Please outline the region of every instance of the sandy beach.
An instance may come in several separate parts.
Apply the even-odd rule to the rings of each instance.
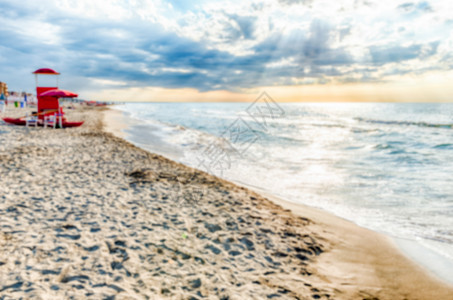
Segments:
[[[268,195],[263,195],[141,149],[116,136],[124,127],[120,125],[115,111],[99,108],[80,108],[67,111],[70,120],[86,120],[81,128],[57,130],[0,125],[0,299],[317,299],[453,299],[453,288],[445,284],[408,259],[385,237],[319,210],[287,202]],[[9,109],[8,116],[23,115],[23,110]]]

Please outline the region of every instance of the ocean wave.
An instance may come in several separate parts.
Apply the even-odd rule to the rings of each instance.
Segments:
[[[443,128],[448,129],[453,128],[453,124],[441,124],[424,122],[402,121],[392,121],[382,120],[368,119],[358,117],[353,119],[360,122],[363,122],[377,124],[389,125],[410,126],[426,127],[433,128]]]
[[[451,149],[453,148],[453,144],[447,143],[443,144],[440,144],[433,147],[433,148],[438,149]]]

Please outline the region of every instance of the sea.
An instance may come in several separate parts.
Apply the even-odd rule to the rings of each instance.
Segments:
[[[277,103],[268,94],[263,94],[255,102],[245,103],[130,103],[116,106],[123,114],[129,126],[124,131],[126,139],[140,147],[237,183],[254,188],[290,201],[322,209],[364,227],[391,236],[405,253],[443,280],[453,283],[453,104],[423,103]]]

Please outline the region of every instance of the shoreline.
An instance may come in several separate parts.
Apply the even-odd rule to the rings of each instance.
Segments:
[[[2,180],[0,187],[0,296],[9,298],[144,299],[298,299],[450,299],[452,288],[435,280],[412,265],[397,265],[405,261],[371,232],[326,213],[298,205],[279,204],[254,191],[144,150],[106,131],[106,121],[102,120],[107,109],[79,107],[66,113],[70,120],[85,120],[83,127],[70,129],[28,128],[0,124],[0,173]],[[13,109],[7,115],[22,115],[27,110]]]
[[[453,285],[444,280],[414,260],[402,250],[395,239],[380,233],[359,226],[348,220],[340,218],[326,211],[310,207],[278,198],[271,195],[265,195],[267,198],[286,209],[290,209],[295,215],[304,215],[319,224],[327,235],[329,240],[334,243],[333,250],[318,262],[319,267],[325,269],[327,273],[333,274],[333,278],[328,279],[341,285],[356,286],[373,286],[378,290],[385,290],[389,293],[392,288],[409,291],[414,289],[413,297],[417,296],[421,299],[440,299],[448,294],[436,293],[436,289],[432,290],[432,286],[441,285],[453,292]],[[399,295],[395,293],[395,299]]]
[[[372,287],[378,293],[385,291],[380,297],[398,297],[398,293],[393,294],[391,290],[403,290],[414,299],[430,299],[434,297],[442,298],[453,293],[453,284],[438,276],[426,265],[422,265],[412,256],[404,248],[395,238],[361,227],[350,221],[343,219],[323,210],[288,201],[266,193],[255,188],[235,182],[233,183],[256,192],[264,196],[285,209],[289,209],[295,215],[312,219],[319,225],[322,231],[329,236],[329,241],[334,241],[334,250],[328,252],[318,263],[319,268],[330,274],[324,278],[334,286],[348,286],[351,290],[358,289],[362,286]],[[125,138],[124,130],[129,126],[124,123],[122,130],[108,125],[114,119],[107,117],[106,123],[106,130],[116,135]],[[125,123],[123,112],[113,108],[109,111],[103,112],[106,116],[110,115],[111,110],[116,115],[116,121],[120,120]],[[349,236],[346,240],[342,241],[340,236]],[[357,258],[350,258],[352,252]]]
[[[0,295],[7,298],[82,299],[257,299],[275,298],[286,299],[339,299],[339,289],[326,287],[313,266],[319,256],[329,249],[329,242],[321,239],[308,219],[295,216],[260,195],[226,181],[143,150],[124,140],[104,131],[102,113],[104,109],[80,107],[67,112],[67,118],[86,121],[83,126],[71,129],[27,128],[2,124],[0,139],[0,173],[3,183],[0,188]],[[10,110],[7,115],[22,115],[26,110]],[[203,190],[203,197],[191,198],[198,190]],[[361,292],[357,291],[354,298],[361,299]]]

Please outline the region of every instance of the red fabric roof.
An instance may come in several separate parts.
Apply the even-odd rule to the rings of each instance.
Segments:
[[[56,71],[52,69],[48,68],[42,68],[40,69],[39,69],[33,72],[33,74],[41,74],[54,75],[58,75],[61,74]]]
[[[39,96],[42,97],[46,97],[65,98],[73,98],[78,96],[79,95],[72,92],[58,89],[53,89],[40,94]]]

